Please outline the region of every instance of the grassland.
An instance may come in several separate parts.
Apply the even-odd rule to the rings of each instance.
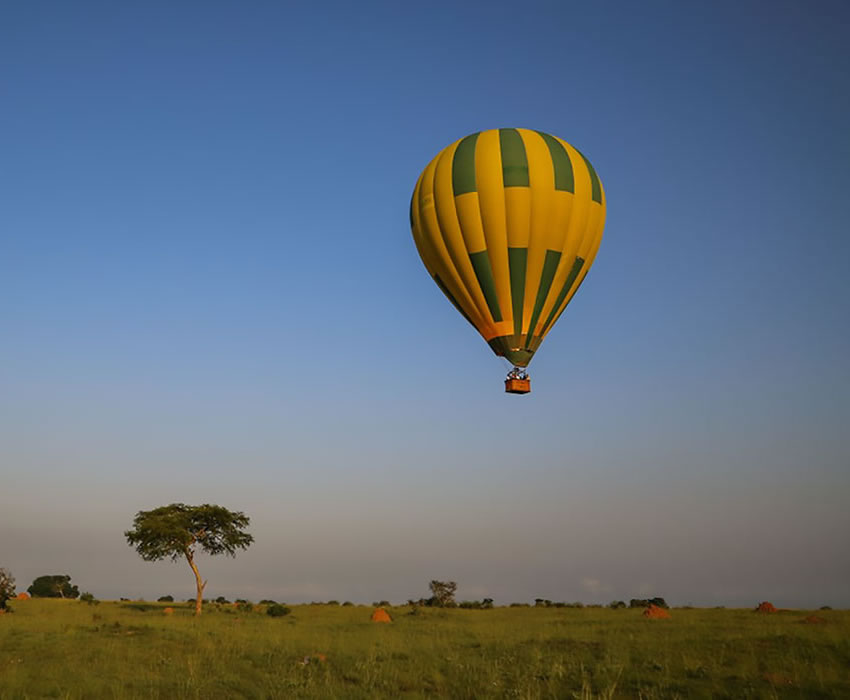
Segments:
[[[673,610],[671,620],[646,620],[638,610],[501,608],[490,610],[423,610],[411,616],[408,608],[390,609],[396,621],[386,625],[370,623],[371,607],[293,606],[291,615],[274,619],[262,613],[208,608],[200,619],[194,619],[189,608],[180,604],[170,616],[163,613],[165,605],[105,602],[95,607],[78,601],[36,600],[13,603],[15,614],[0,616],[0,699],[29,698],[402,698],[406,697],[509,698],[850,698],[850,611],[818,611],[827,622],[809,625],[799,621],[810,612],[790,611],[764,615],[742,610]]]

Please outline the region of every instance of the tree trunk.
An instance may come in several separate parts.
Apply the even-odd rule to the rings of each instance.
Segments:
[[[200,616],[202,610],[203,592],[207,582],[202,581],[200,574],[191,554],[186,551],[186,558],[195,576],[196,580],[197,591],[195,613],[196,616]]]

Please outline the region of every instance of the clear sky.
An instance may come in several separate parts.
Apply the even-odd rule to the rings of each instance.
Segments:
[[[497,604],[543,598],[591,602],[650,595],[702,605],[850,606],[850,129],[850,4],[818,2],[405,3],[144,2],[6,2],[0,18],[0,556],[24,590],[38,574],[65,573],[99,597],[191,596],[193,580],[186,564],[144,564],[122,538],[136,511],[174,502],[213,502],[248,513],[257,544],[235,560],[201,561],[210,596],[399,601],[424,595],[432,578],[457,580],[460,598],[495,597]],[[606,188],[609,221],[591,275],[530,366],[534,392],[525,398],[503,394],[504,365],[440,294],[418,259],[408,226],[409,196],[422,167],[445,145],[473,131],[508,125],[556,133],[590,157]]]

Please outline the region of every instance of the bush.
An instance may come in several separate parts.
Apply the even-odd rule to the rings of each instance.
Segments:
[[[611,602],[608,607],[612,609],[623,609],[627,607],[625,602],[621,600],[617,600]]]
[[[274,617],[280,617],[288,615],[292,611],[288,607],[278,604],[274,604],[269,606],[266,612],[267,615]]]
[[[342,603],[342,606],[353,606],[353,603],[350,601],[346,601]]]
[[[0,567],[0,610],[9,610],[6,606],[6,601],[14,597],[16,588],[15,587],[15,580],[10,571]]]
[[[85,592],[80,595],[79,599],[81,602],[85,602],[91,605],[97,605],[100,601],[95,598],[94,595],[89,592]]]
[[[158,597],[157,602],[174,602],[174,600],[173,596],[169,595]]]
[[[269,599],[264,599],[260,601],[260,605],[276,605],[277,603],[276,601]]]
[[[332,606],[336,606],[340,605],[339,601],[335,600],[329,600],[327,603],[327,605]]]

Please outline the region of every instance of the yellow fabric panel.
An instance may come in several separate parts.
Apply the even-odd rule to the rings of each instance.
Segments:
[[[412,199],[413,203],[411,207],[411,222],[413,238],[421,259],[427,270],[432,277],[435,273],[435,257],[432,245],[428,239],[424,234],[424,225],[423,225],[420,205],[421,187],[424,174],[417,180]]]
[[[496,325],[500,329],[496,335],[512,334],[513,322],[507,247],[508,243],[505,198],[505,192],[503,187],[501,154],[498,129],[480,132],[477,141],[475,167],[476,183],[485,239],[503,319],[502,323]]]
[[[426,167],[420,180],[419,193],[415,208],[418,212],[421,227],[419,236],[424,248],[428,250],[433,267],[429,272],[438,275],[475,326],[479,329],[483,324],[483,320],[477,308],[453,262],[442,236],[434,202],[434,181],[437,162],[437,157]]]
[[[469,253],[477,253],[486,249],[493,267],[493,257],[486,243],[479,202],[479,196],[477,192],[471,192],[455,197],[455,202],[461,229]],[[494,322],[491,315],[487,315],[487,328],[478,328],[487,340],[509,332],[505,329],[513,328],[504,322],[504,311],[502,311],[503,317],[502,322]],[[502,253],[507,261],[507,248],[502,245]],[[476,278],[476,289],[480,288]]]
[[[458,142],[456,142],[438,154],[434,182],[434,199],[439,229],[451,259],[464,285],[476,308],[476,313],[472,317],[478,330],[486,337],[493,333],[491,317],[471,263],[458,217],[453,190],[452,173],[452,162]]]
[[[549,149],[542,137],[535,132],[524,129],[517,129],[524,143],[529,170],[530,208],[530,228],[523,308],[523,329],[527,333],[539,288],[547,249],[556,249],[557,242],[552,215],[555,186],[553,165]]]
[[[543,325],[548,317],[572,269],[578,255],[584,232],[579,229],[581,218],[576,212],[586,208],[586,204],[579,203],[576,196],[567,192],[556,192],[556,199],[561,200],[556,209],[562,210],[566,223],[562,231],[563,241],[561,245],[562,255],[549,293],[534,331],[535,335],[539,334]]]
[[[551,249],[560,251],[564,254],[567,254],[570,241],[569,232],[569,228],[572,217],[573,204],[575,195],[572,193],[564,191],[553,191],[552,208],[550,214],[552,223],[553,237],[553,242]]]
[[[579,279],[589,267],[587,258],[589,228],[592,224],[589,220],[591,208],[599,208],[599,204],[592,202],[592,186],[590,176],[581,154],[569,144],[561,139],[555,137],[565,148],[572,164],[575,190],[571,203],[569,217],[564,240],[563,254],[550,291],[534,332],[539,333],[550,313],[568,277],[577,256],[586,260]],[[578,278],[573,284],[573,289],[577,286]],[[567,301],[572,295],[567,294]],[[554,322],[547,331],[553,326]]]
[[[528,248],[530,233],[530,187],[509,187],[503,189],[505,198],[508,247]]]
[[[478,192],[469,192],[455,197],[455,203],[459,224],[468,253],[476,253],[486,249],[486,244],[479,203]]]
[[[589,267],[592,260],[592,256],[598,248],[601,241],[602,231],[604,223],[604,210],[603,206],[597,203],[592,203],[587,224],[587,229],[581,247],[581,256],[587,260],[585,264]]]
[[[570,246],[575,245],[576,251],[580,250],[581,244],[587,231],[587,222],[592,202],[592,186],[590,176],[581,154],[563,140],[558,139],[567,151],[573,166],[575,190],[573,209],[567,236]]]

